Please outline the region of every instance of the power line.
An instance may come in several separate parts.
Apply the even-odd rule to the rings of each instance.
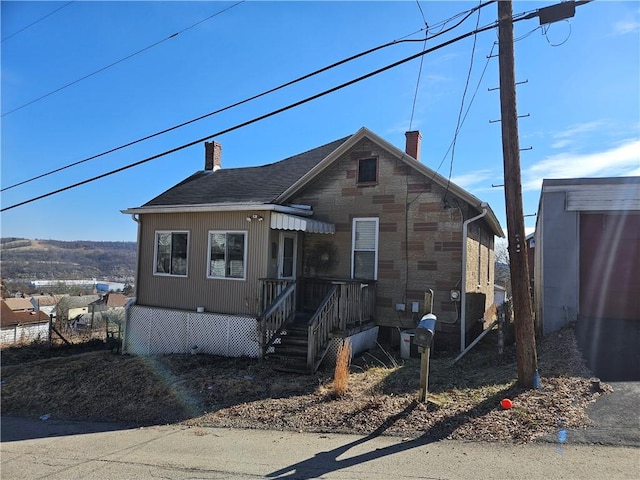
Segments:
[[[36,24],[52,15],[74,2],[72,0],[42,17],[23,27],[17,31],[9,35],[1,40],[0,43],[3,43],[7,40],[15,36]]]
[[[153,48],[167,41],[172,39],[185,32],[213,18],[246,1],[247,0],[241,0],[236,3],[221,10],[179,31],[172,34],[165,38],[143,48],[95,71],[62,86],[43,95],[32,100],[1,115],[2,118],[22,109],[52,95],[104,71],[129,59]]]
[[[425,30],[421,29],[398,39],[362,52],[327,66],[298,78],[243,100],[214,111],[133,141],[83,159],[0,189],[1,192],[14,188],[95,159],[150,139],[236,107],[321,73],[376,51],[399,43],[424,41],[426,46],[426,41],[435,38],[456,28],[466,20],[473,12],[490,4],[497,0],[492,0],[466,11],[462,12],[450,18],[437,23],[436,26],[442,26],[459,17],[465,15],[462,19],[454,25],[431,36],[424,39],[408,39],[406,38]],[[431,29],[427,28],[427,33]]]
[[[487,60],[473,95],[466,110],[459,127],[461,129],[467,117],[476,96],[483,79],[486,72],[491,59],[493,56],[494,47],[498,44],[494,42],[491,49],[490,53],[487,57]],[[438,171],[446,159],[449,153],[453,147],[456,140],[459,129],[454,133],[454,137],[436,170],[436,172]]]
[[[435,46],[417,53],[354,79],[278,109],[225,129],[163,152],[99,175],[30,199],[1,209],[2,212],[75,188],[129,169],[176,152],[230,132],[247,126],[304,104],[374,76],[444,47],[473,35],[496,28],[498,22],[494,21],[490,24],[481,28],[466,33]]]
[[[477,41],[477,36],[474,36],[473,44],[470,58],[470,62],[467,76],[461,100],[460,109],[458,114],[456,128],[454,136],[453,145],[451,151],[451,159],[444,199],[446,200],[447,195],[450,184],[455,155],[455,147],[457,142],[457,138],[459,133],[466,95],[468,88],[472,72]],[[478,10],[478,15],[476,23],[476,28],[478,27],[480,19],[480,10]]]
[[[280,85],[235,103],[192,119],[122,145],[47,172],[9,186],[1,189],[0,192],[5,191],[64,170],[98,158],[169,132],[231,109],[249,102],[309,78],[356,59],[387,47],[407,42],[420,42],[424,40],[420,39],[408,39],[404,38],[386,43],[349,57]],[[410,36],[421,31],[420,30],[406,36]]]
[[[409,205],[408,200],[409,190],[408,186],[409,180],[408,174],[405,178],[406,187],[405,190],[405,202],[406,206],[405,213],[404,231],[405,237],[405,245],[408,245],[404,250],[405,258],[404,297],[405,303],[408,296],[409,274],[410,276],[409,261],[409,224],[408,220],[409,212]],[[424,60],[424,56],[420,57],[420,61],[412,105],[408,131],[412,131],[413,120],[416,106]],[[416,2],[424,23],[428,31],[429,27],[422,9],[418,0]],[[424,39],[423,50],[426,48],[427,39]],[[407,153],[403,152],[401,159],[402,160]]]
[[[419,0],[416,0],[416,3],[419,10],[421,14],[423,21],[424,25],[428,27],[428,26],[424,13],[420,4]]]
[[[440,169],[452,149],[458,133],[459,129],[461,129],[469,113],[481,85],[491,59],[493,56],[493,51],[498,42],[494,42],[482,72],[470,101],[460,123],[459,128],[456,132],[448,148],[438,166],[434,169],[434,173],[430,180],[432,180]],[[419,193],[408,203],[411,204],[420,198],[423,192]]]

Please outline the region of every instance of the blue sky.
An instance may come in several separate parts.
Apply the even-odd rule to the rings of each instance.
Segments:
[[[477,2],[442,1],[350,2],[91,2],[2,2],[2,73],[2,189],[230,105],[362,51],[401,38],[424,39],[425,20],[435,34],[439,23],[475,6]],[[491,205],[501,223],[506,226],[503,188],[502,159],[499,114],[498,65],[498,57],[487,59],[498,37],[495,29],[476,36],[460,41],[429,54],[410,62],[296,108],[215,138],[223,147],[223,169],[271,163],[354,133],[364,125],[400,148],[404,148],[404,131],[417,128],[423,135],[421,161]],[[640,175],[640,3],[597,1],[578,7],[574,18],[540,29],[536,18],[515,23],[516,79],[518,112],[521,149],[521,159],[524,214],[536,214],[542,178],[592,177]],[[1,235],[37,239],[136,241],[136,224],[119,210],[139,206],[204,166],[204,147],[201,143],[142,165],[1,213]],[[421,51],[423,42],[397,44],[270,95],[133,146],[2,192],[2,209],[214,134],[315,94]],[[427,42],[427,48],[495,21],[498,7],[492,3],[450,32]],[[456,140],[455,155],[446,154],[453,139],[466,84],[464,110],[470,109]],[[557,2],[513,2],[515,14]],[[534,215],[525,218],[527,232],[535,226]]]

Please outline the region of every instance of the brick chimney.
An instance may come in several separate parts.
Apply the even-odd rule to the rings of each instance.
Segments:
[[[221,169],[221,154],[222,146],[218,143],[214,141],[210,142],[205,142],[205,171],[216,171]]]
[[[406,143],[405,152],[419,162],[420,158],[421,140],[422,136],[419,131],[410,131],[405,133],[406,139]]]

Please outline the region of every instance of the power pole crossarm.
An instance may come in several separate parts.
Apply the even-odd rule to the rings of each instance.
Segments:
[[[529,290],[529,277],[525,239],[519,150],[518,119],[516,103],[512,4],[511,0],[498,1],[499,58],[501,116],[502,138],[504,166],[504,183],[510,265],[516,346],[518,381],[521,387],[530,388],[534,387],[534,376],[537,369],[537,359],[531,297]]]

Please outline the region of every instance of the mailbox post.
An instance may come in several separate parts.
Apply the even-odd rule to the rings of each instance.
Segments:
[[[423,316],[418,325],[415,331],[414,338],[414,343],[418,346],[421,353],[420,392],[419,390],[418,401],[422,402],[426,401],[428,386],[429,360],[432,340],[435,333],[435,327],[437,319],[435,315],[431,313]]]

